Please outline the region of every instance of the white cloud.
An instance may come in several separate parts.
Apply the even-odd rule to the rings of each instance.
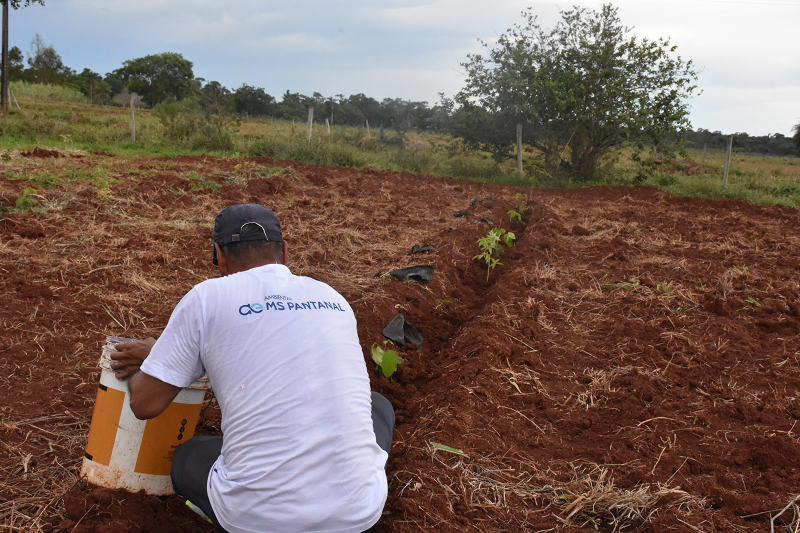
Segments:
[[[695,105],[692,119],[693,127],[721,131],[725,133],[746,132],[751,135],[764,135],[774,133],[790,135],[792,126],[800,122],[800,85],[773,87],[755,87],[707,86],[702,96],[696,101],[704,100],[702,107]]]

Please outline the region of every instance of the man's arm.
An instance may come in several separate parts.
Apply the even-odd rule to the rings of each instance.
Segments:
[[[162,381],[143,372],[138,371],[129,379],[130,403],[131,409],[136,417],[141,420],[153,418],[159,415],[166,409],[181,390],[181,388]]]
[[[167,383],[140,371],[140,367],[149,354],[155,342],[155,338],[149,338],[139,342],[120,343],[115,346],[118,351],[111,354],[112,361],[111,368],[116,374],[117,379],[123,380],[129,378],[130,406],[135,416],[139,419],[148,419],[159,415],[166,409],[182,388]]]

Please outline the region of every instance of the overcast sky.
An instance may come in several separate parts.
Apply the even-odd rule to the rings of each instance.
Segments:
[[[240,0],[233,2],[214,0],[46,0],[46,6],[33,5],[10,13],[10,43],[27,53],[36,32],[63,57],[64,63],[79,72],[86,67],[103,74],[120,67],[125,60],[163,52],[178,52],[194,63],[195,76],[218,81],[233,90],[246,82],[278,97],[287,90],[309,95],[316,91],[326,96],[363,93],[379,100],[388,97],[438,103],[440,91],[451,96],[463,86],[464,74],[461,64],[468,54],[481,51],[477,38],[490,42],[519,21],[521,11],[530,5],[544,27],[551,27],[558,19],[559,9],[569,9],[574,3],[599,10],[602,1],[563,2],[507,0]],[[757,135],[780,133],[790,136],[792,126],[800,122],[800,56],[797,52],[800,23],[800,0],[618,0],[612,4],[618,8],[621,21],[640,37],[669,37],[683,58],[694,60],[703,94],[691,100],[692,127]]]

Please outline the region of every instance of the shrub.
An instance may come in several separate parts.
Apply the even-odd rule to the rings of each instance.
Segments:
[[[203,113],[201,107],[195,100],[185,99],[178,101],[173,98],[160,103],[154,107],[153,111],[163,125],[165,137],[179,146],[183,146],[193,149],[199,149],[227,151],[233,149],[233,136],[239,125],[238,121],[227,115],[208,115]]]

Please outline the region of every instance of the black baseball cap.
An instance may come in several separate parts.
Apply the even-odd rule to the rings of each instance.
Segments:
[[[259,204],[239,204],[226,207],[216,216],[213,235],[213,242],[222,246],[234,242],[261,240],[274,241],[278,242],[282,241],[282,233],[279,220],[273,211]],[[242,228],[249,224],[255,224],[262,230],[257,232],[250,232],[246,235],[241,235]],[[213,264],[218,265],[215,248],[213,258]]]

